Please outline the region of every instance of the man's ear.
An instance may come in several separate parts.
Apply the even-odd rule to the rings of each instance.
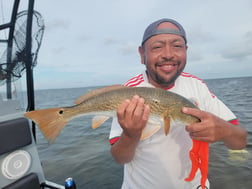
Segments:
[[[139,46],[138,50],[141,60],[141,64],[145,64],[144,51],[143,46]]]

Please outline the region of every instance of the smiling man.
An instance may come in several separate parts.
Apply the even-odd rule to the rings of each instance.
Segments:
[[[186,62],[186,51],[187,49],[185,33],[184,29],[178,23],[174,21],[170,22],[163,22],[164,20],[159,21],[152,24],[154,25],[150,25],[145,32],[142,44],[139,48],[139,52],[141,56],[142,63],[146,65],[146,72],[150,83],[156,87],[163,88],[167,88],[172,86],[177,78],[182,72],[185,66]]]
[[[210,142],[222,141],[229,149],[241,149],[245,147],[247,134],[245,130],[240,126],[237,118],[218,98],[209,91],[205,83],[200,79],[190,74],[183,72],[186,64],[187,54],[187,42],[185,30],[179,23],[171,19],[161,19],[150,24],[145,30],[139,51],[141,58],[141,63],[145,65],[146,69],[143,73],[136,76],[127,81],[125,85],[131,87],[155,87],[174,92],[194,101],[200,110],[196,109],[184,108],[181,111],[199,118],[200,122],[189,125],[183,125],[183,123],[172,123],[168,136],[165,136],[162,129],[147,139],[142,141],[140,139],[142,131],[147,124],[154,124],[148,121],[150,110],[149,106],[144,104],[144,99],[136,96],[123,102],[118,108],[117,113],[117,117],[113,120],[110,134],[111,152],[116,162],[124,165],[124,177],[122,187],[124,189],[151,189],[155,188],[162,189],[172,188],[187,189],[200,189],[200,172],[198,171],[194,180],[190,182],[185,182],[184,179],[188,176],[191,166],[191,162],[189,156],[189,152],[192,147],[192,139],[201,141]],[[206,188],[210,188],[210,183],[206,181]]]

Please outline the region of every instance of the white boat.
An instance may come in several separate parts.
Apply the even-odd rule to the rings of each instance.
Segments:
[[[5,32],[6,38],[0,38],[0,45],[5,45],[3,51],[0,51],[0,83],[2,91],[0,91],[0,176],[0,188],[7,189],[45,189],[49,188],[54,189],[64,189],[64,186],[46,180],[36,146],[36,131],[34,123],[33,123],[23,116],[24,112],[34,110],[34,98],[33,69],[36,64],[37,56],[43,34],[44,28],[43,21],[40,14],[33,9],[34,5],[34,0],[25,1],[28,9],[19,11],[20,0],[14,0],[13,5],[11,18],[9,22],[0,25],[0,32]],[[25,79],[27,88],[23,91],[18,91],[12,86],[16,81],[22,77],[22,72]],[[17,94],[22,94],[25,99],[19,98]]]

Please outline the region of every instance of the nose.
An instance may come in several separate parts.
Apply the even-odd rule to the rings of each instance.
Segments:
[[[171,46],[167,44],[167,46],[166,44],[164,48],[163,49],[162,54],[162,58],[165,59],[169,60],[173,58],[174,54],[174,53]]]

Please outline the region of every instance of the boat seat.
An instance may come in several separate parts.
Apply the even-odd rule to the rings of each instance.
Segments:
[[[23,147],[32,143],[32,138],[29,127],[28,120],[24,118],[19,118],[15,119],[6,121],[0,123],[0,155],[4,154],[19,148]]]
[[[3,189],[38,189],[42,188],[40,186],[39,180],[37,174],[33,173],[30,173],[30,174],[22,178],[7,186],[2,188]]]
[[[1,168],[0,173],[0,188],[11,189],[40,189],[40,185],[44,183],[45,181],[44,173],[43,172],[35,143],[32,135],[30,125],[30,121],[24,117],[19,117],[14,119],[4,120],[0,121],[0,164]]]

